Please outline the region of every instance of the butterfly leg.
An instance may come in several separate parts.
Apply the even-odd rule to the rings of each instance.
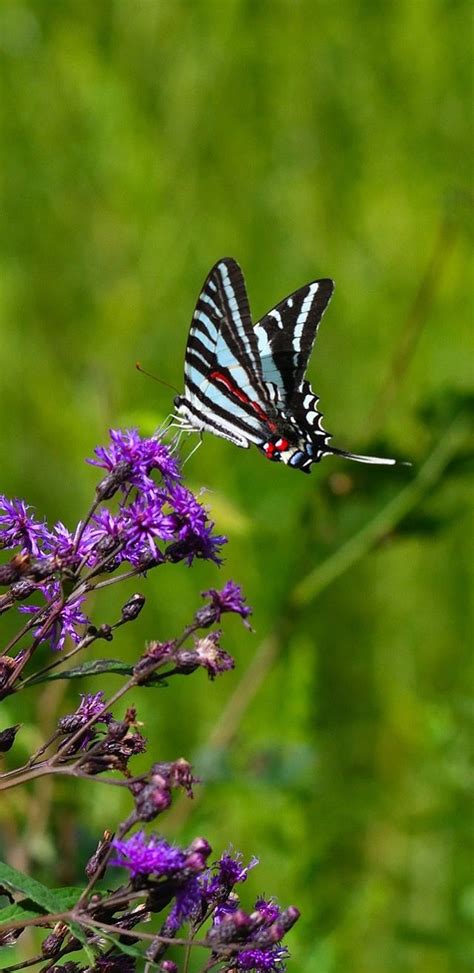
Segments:
[[[182,464],[184,466],[191,458],[196,452],[202,444],[203,440],[202,431],[199,435],[199,439],[197,443],[186,458],[184,460]]]

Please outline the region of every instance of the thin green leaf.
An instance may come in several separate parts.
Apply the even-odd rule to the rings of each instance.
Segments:
[[[0,862],[0,883],[4,884],[14,890],[23,893],[36,904],[41,906],[46,910],[53,913],[64,911],[60,895],[55,891],[48,888],[41,883],[4,862]]]
[[[129,675],[133,674],[133,667],[120,660],[110,659],[99,659],[86,662],[81,665],[68,670],[57,672],[46,673],[33,678],[29,682],[30,685],[56,680],[76,679],[88,676],[93,676],[111,672]]]
[[[66,887],[54,889],[52,891],[56,898],[61,911],[65,911],[73,908],[78,901],[84,890],[82,887],[70,886]]]
[[[37,918],[38,916],[47,914],[43,907],[37,905],[29,898],[25,898],[19,902],[11,904],[0,910],[0,927],[8,923]]]
[[[52,910],[45,910],[44,906],[39,905],[33,901],[30,896],[7,906],[0,910],[0,925],[8,923],[36,918],[43,914],[47,914]],[[55,897],[56,903],[56,912],[64,912],[74,907],[84,889],[77,887],[66,887],[61,889],[47,890]]]

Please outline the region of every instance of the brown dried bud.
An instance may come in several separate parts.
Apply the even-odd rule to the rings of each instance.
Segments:
[[[134,593],[124,605],[122,609],[121,618],[123,622],[128,622],[134,620],[140,613],[146,601],[145,597],[139,593]]]
[[[176,653],[175,659],[177,671],[182,674],[190,674],[199,668],[200,663],[196,652],[184,649],[183,649]]]
[[[87,863],[85,869],[86,874],[89,879],[93,877],[102,865],[103,861],[107,854],[113,837],[113,832],[105,829],[103,836],[99,842],[96,850]]]
[[[23,554],[17,554],[6,564],[0,566],[0,585],[10,585],[22,577],[28,570],[31,561],[30,556],[27,552]]]
[[[0,732],[0,752],[4,753],[9,751],[13,745],[16,735],[21,725],[22,724],[16,724]]]
[[[4,655],[0,657],[0,691],[2,690],[7,682],[10,675],[15,668],[18,661],[10,656]]]
[[[41,946],[41,950],[44,957],[47,958],[56,956],[60,951],[68,928],[62,924],[58,924],[57,929],[45,938]]]
[[[31,595],[37,589],[37,585],[34,581],[28,580],[19,580],[11,586],[11,593],[15,600],[20,601],[25,599]]]

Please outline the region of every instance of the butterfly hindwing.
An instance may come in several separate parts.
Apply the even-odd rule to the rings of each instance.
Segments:
[[[329,278],[311,282],[311,283],[299,289],[279,303],[260,320],[255,327],[261,360],[262,373],[264,381],[275,383],[281,391],[283,400],[288,403],[303,380],[320,321],[334,291],[334,283]]]

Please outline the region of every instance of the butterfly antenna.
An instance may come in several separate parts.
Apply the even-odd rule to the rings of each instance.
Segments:
[[[173,385],[162,379],[156,376],[142,367],[141,363],[137,361],[135,366],[138,371],[146,376],[167,387],[179,395],[181,391]]]

